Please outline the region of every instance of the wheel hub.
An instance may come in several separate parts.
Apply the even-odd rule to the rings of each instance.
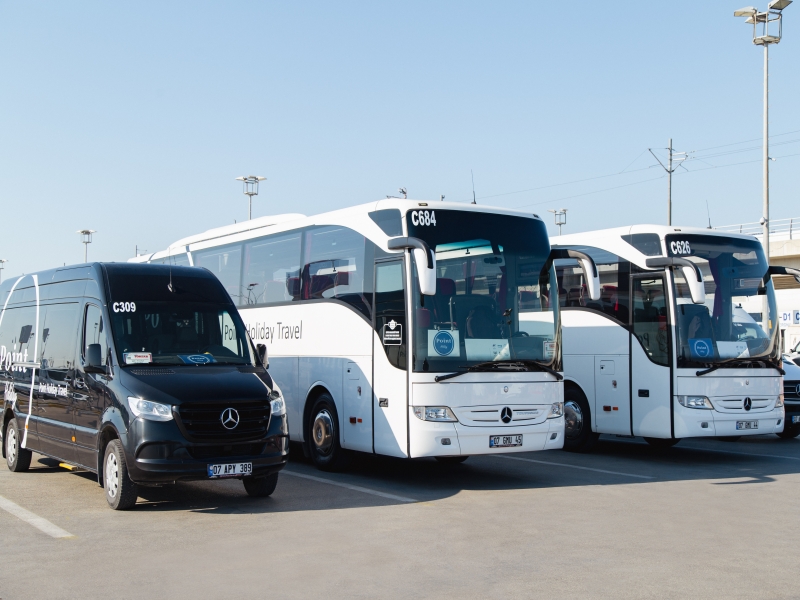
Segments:
[[[105,480],[105,484],[109,497],[114,498],[118,492],[119,484],[119,479],[118,464],[116,456],[113,452],[108,457],[106,464]]]
[[[17,453],[17,437],[16,430],[12,427],[8,427],[6,434],[7,436],[7,451],[6,451],[8,462],[10,465],[14,463],[16,459]]]
[[[579,437],[583,429],[584,419],[582,411],[578,403],[572,400],[566,402],[564,406],[565,418],[565,437],[568,439],[575,439]]]
[[[316,450],[323,455],[327,455],[331,453],[334,441],[334,427],[333,420],[330,413],[327,409],[322,409],[315,417],[312,427],[312,437]]]

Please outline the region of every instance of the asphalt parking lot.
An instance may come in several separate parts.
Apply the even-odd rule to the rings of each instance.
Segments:
[[[463,465],[445,466],[431,460],[404,461],[362,456],[347,473],[321,473],[295,452],[271,499],[251,499],[236,480],[189,483],[144,490],[134,511],[112,512],[91,474],[66,471],[47,458],[36,455],[29,473],[17,474],[0,469],[0,599],[25,598],[309,598],[475,598],[578,598],[779,598],[800,597],[798,535],[800,528],[800,440],[783,441],[774,436],[757,436],[737,442],[686,440],[666,451],[653,450],[641,440],[604,436],[591,454],[579,455],[557,451],[471,458]]]

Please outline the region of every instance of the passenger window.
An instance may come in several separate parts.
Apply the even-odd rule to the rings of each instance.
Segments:
[[[241,285],[241,267],[242,249],[239,245],[214,248],[200,251],[193,253],[195,266],[206,268],[217,276],[236,305],[241,305],[245,303],[247,296]]]
[[[63,381],[67,374],[74,366],[76,346],[79,329],[78,325],[80,310],[79,303],[49,305],[45,309],[42,332],[40,342],[40,360],[43,370],[52,381]]]
[[[590,255],[596,263],[600,280],[601,296],[597,302],[591,300],[585,281],[584,274],[577,261],[570,259],[560,259],[555,262],[559,288],[559,303],[562,308],[583,307],[601,312],[625,325],[629,323],[629,297],[630,263],[617,255],[592,247],[581,246],[573,248]]]
[[[370,245],[363,236],[348,228],[333,226],[313,229],[306,232],[305,247],[305,262],[301,275],[301,300],[320,299],[337,299],[350,305],[370,319],[370,299],[367,285],[371,285],[369,278],[365,278],[365,264],[371,265],[373,260]]]
[[[406,345],[407,341],[405,300],[404,289],[403,263],[399,261],[380,263],[376,264],[375,315],[375,329],[391,364],[400,369],[406,369],[407,359]]]
[[[108,349],[105,327],[101,311],[96,305],[87,305],[85,316],[83,341],[82,350],[82,357],[85,359],[89,344],[100,344],[101,348],[101,364],[106,365]]]
[[[36,328],[36,307],[32,305],[10,309],[6,309],[3,313],[2,323],[0,325],[0,373],[8,380],[14,379],[23,384],[31,381],[30,370],[24,370],[11,364],[17,362],[29,362],[33,360],[35,344]],[[12,296],[11,302],[21,297],[20,293],[17,289]]]
[[[660,276],[636,277],[632,279],[633,295],[633,316],[632,325],[633,333],[640,343],[651,361],[660,365],[669,366],[669,343],[668,339],[666,293],[664,277]]]
[[[300,289],[301,231],[286,234],[276,235],[246,243],[243,273],[244,305],[263,304],[273,304],[300,299]]]

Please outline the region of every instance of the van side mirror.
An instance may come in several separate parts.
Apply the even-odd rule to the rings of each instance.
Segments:
[[[571,249],[561,248],[555,248],[551,250],[550,260],[576,258],[583,271],[588,291],[592,301],[596,301],[600,300],[601,292],[600,288],[599,275],[595,262],[589,255],[583,252]]]
[[[389,239],[387,247],[391,250],[399,250],[412,249],[417,271],[420,290],[422,294],[431,296],[436,294],[436,258],[434,253],[424,241],[418,238],[410,237],[398,237]]]
[[[86,373],[93,373],[106,374],[107,370],[102,364],[101,351],[101,344],[94,343],[87,346],[84,369]]]
[[[257,344],[256,348],[257,350],[258,357],[262,365],[267,369],[269,368],[269,363],[267,353],[267,348],[265,344]]]
[[[691,299],[694,304],[705,304],[705,287],[701,270],[698,265],[687,259],[674,257],[668,258],[656,258],[646,259],[646,268],[680,267],[689,288]]]

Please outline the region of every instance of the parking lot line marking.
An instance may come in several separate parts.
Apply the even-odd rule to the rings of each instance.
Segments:
[[[677,450],[694,450],[714,453],[731,454],[753,457],[760,457],[793,460],[800,461],[800,457],[787,456],[783,455],[776,455],[757,453],[752,453],[736,451],[722,450],[712,449],[694,446],[680,445],[673,448]],[[648,444],[635,441],[627,440],[608,440],[620,443],[634,444],[637,445],[645,446]]]
[[[586,467],[564,463],[559,463],[511,456],[499,455],[495,455],[491,458],[498,458],[528,462],[560,467],[570,468],[595,472],[622,476],[643,479],[654,479],[654,477],[650,476],[626,473],[594,468]]]
[[[71,538],[75,536],[55,525],[49,521],[31,512],[0,495],[0,508],[1,508],[14,516],[38,529],[44,533],[54,538]]]
[[[300,473],[284,469],[280,474],[287,474],[293,476],[323,483],[340,487],[397,501],[409,503],[417,503],[418,500],[406,497],[383,492],[363,487],[314,476]]]

